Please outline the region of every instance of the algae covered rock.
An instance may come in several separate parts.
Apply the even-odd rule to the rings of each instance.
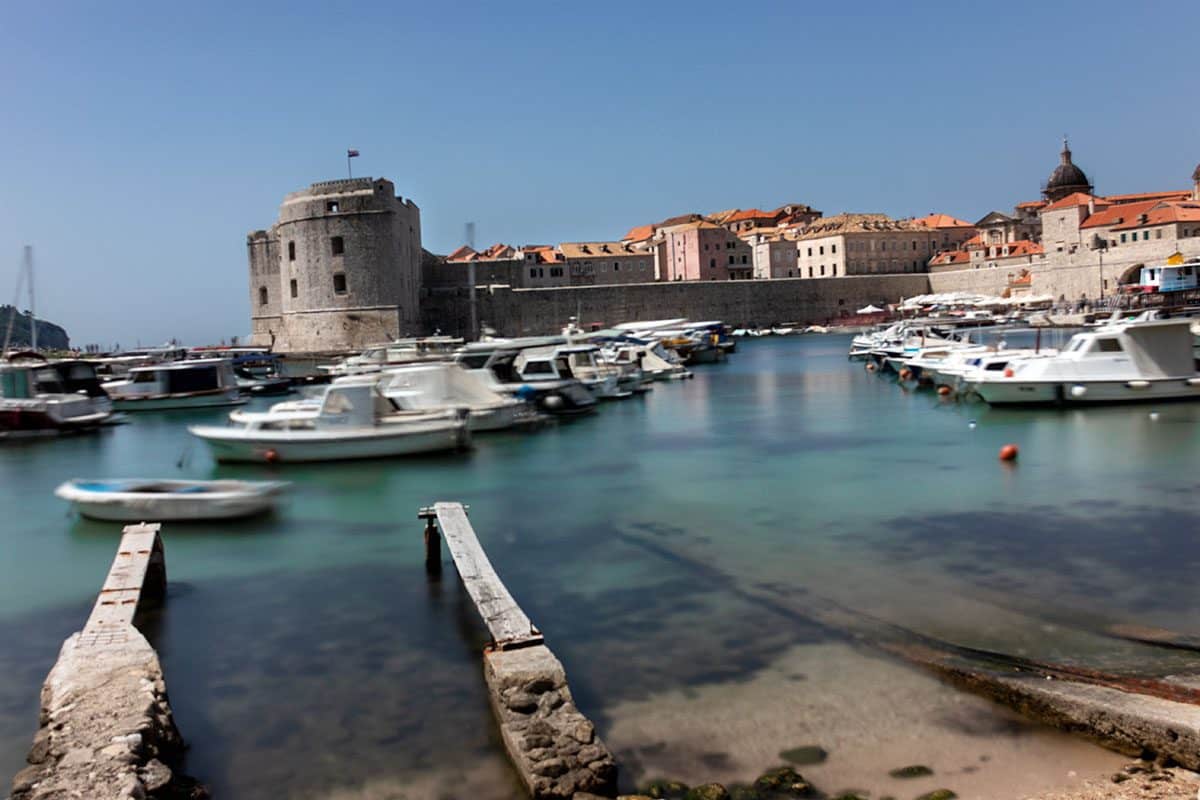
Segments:
[[[755,782],[754,787],[762,793],[773,793],[785,796],[803,797],[811,793],[812,788],[803,777],[790,766],[776,768],[769,771],[760,776]]]
[[[804,766],[822,763],[827,759],[829,753],[821,747],[814,745],[806,745],[779,752],[779,758],[796,765]]]
[[[730,795],[724,786],[714,783],[700,785],[690,789],[685,796],[685,800],[731,800]]]
[[[689,788],[686,784],[677,781],[661,780],[650,781],[641,792],[653,800],[683,800],[687,795]]]

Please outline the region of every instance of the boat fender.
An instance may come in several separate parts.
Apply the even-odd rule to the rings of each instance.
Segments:
[[[1086,386],[1081,384],[1071,386],[1070,393],[1073,398],[1081,398],[1085,396],[1088,390]]]
[[[1019,454],[1019,450],[1016,444],[1010,444],[1003,445],[999,452],[999,460],[1006,462],[1013,462],[1017,460]]]
[[[264,452],[264,458],[266,462],[271,463],[276,463],[279,459],[277,451],[273,449],[269,449]]]

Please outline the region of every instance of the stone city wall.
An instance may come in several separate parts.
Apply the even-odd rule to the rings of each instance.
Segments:
[[[787,279],[750,281],[662,282],[614,286],[514,289],[504,286],[485,287],[478,290],[478,320],[505,335],[533,335],[559,332],[571,316],[579,315],[581,324],[599,323],[606,326],[628,321],[685,317],[692,320],[723,320],[735,326],[762,326],[783,322],[821,324],[854,314],[856,309],[872,303],[880,305],[931,291],[927,273],[814,280]],[[468,327],[468,299],[466,289],[425,289],[420,307],[426,332],[438,329],[447,334],[463,335]]]

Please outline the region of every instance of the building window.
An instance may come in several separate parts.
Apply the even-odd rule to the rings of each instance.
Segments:
[[[259,288],[259,301],[260,305],[267,305],[269,301],[268,295],[268,291],[267,287],[263,286]]]
[[[338,213],[340,210],[339,203],[336,201],[328,201],[326,204],[327,213]]]
[[[296,261],[296,249],[294,241],[288,241],[288,261]]]
[[[347,286],[345,273],[333,273],[333,285],[335,294],[347,294]]]
[[[344,254],[344,239],[340,236],[331,237],[331,251],[332,255],[337,256]]]
[[[292,279],[290,282],[290,295],[293,299],[298,297],[298,284],[296,279]]]

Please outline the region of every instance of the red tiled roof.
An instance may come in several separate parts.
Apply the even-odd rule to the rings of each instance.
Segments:
[[[1103,200],[1092,195],[1082,192],[1075,192],[1059,200],[1044,207],[1043,211],[1059,210],[1083,205],[1087,205],[1091,202],[1095,202],[1099,205],[1103,204]]]
[[[965,263],[970,262],[970,253],[962,250],[956,250],[939,253],[929,262],[934,265]]]
[[[1127,203],[1152,200],[1161,201],[1185,201],[1191,199],[1191,192],[1187,190],[1158,192],[1126,194],[1105,196],[1103,200],[1113,203]]]
[[[1123,224],[1114,226],[1113,231],[1181,222],[1200,222],[1200,203],[1161,203],[1144,213],[1146,218],[1144,223],[1139,216],[1128,220]]]
[[[757,209],[739,210],[725,219],[724,223],[758,219],[771,220],[775,219],[775,214],[771,212],[767,212]]]
[[[930,228],[938,229],[947,228],[951,228],[974,227],[971,223],[953,217],[949,215],[938,213],[934,213],[925,217],[914,219],[914,223]]]
[[[457,249],[447,257],[446,261],[468,261],[478,256],[477,252],[466,244]]]
[[[1157,205],[1158,201],[1151,200],[1142,202],[1117,204],[1104,208],[1091,215],[1082,223],[1081,228],[1107,227],[1127,222]]]
[[[633,241],[635,242],[647,240],[653,237],[655,228],[653,224],[638,226],[633,228],[621,238],[625,241]]]

